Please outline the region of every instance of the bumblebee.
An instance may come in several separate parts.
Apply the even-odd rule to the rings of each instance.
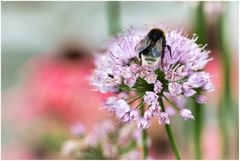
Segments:
[[[165,49],[167,48],[169,51],[171,57],[171,47],[168,45],[167,44],[165,34],[161,29],[155,28],[151,30],[150,31],[147,35],[146,35],[144,39],[143,39],[137,44],[135,48],[135,52],[137,52],[139,57],[140,63],[142,65],[150,66],[154,66],[158,64],[161,58],[161,65],[163,65],[163,59],[165,55]]]

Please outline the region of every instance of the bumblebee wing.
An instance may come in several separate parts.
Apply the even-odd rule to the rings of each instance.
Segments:
[[[134,52],[140,53],[141,52],[149,46],[151,42],[148,38],[145,38],[139,42],[136,46],[134,50],[136,51]]]
[[[161,54],[163,50],[162,44],[162,40],[158,40],[155,45],[152,49],[153,56],[155,57],[159,57]]]

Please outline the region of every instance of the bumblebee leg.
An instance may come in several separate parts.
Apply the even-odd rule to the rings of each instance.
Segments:
[[[129,61],[128,65],[132,65],[133,63],[138,64],[140,64],[139,59],[136,57],[133,58],[132,57]]]
[[[135,63],[140,65],[140,62],[138,58],[136,56],[135,58]]]
[[[171,59],[172,57],[171,47],[169,45],[165,45],[165,48],[166,46],[170,54]]]
[[[137,60],[139,60],[139,64],[142,65],[141,55],[141,51],[138,55],[139,59]]]

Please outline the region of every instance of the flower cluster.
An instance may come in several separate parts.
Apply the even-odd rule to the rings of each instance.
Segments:
[[[175,109],[185,120],[194,118],[190,110],[185,107],[177,107],[175,100],[180,97],[191,98],[200,103],[206,103],[206,97],[201,94],[205,91],[210,92],[214,90],[214,87],[211,81],[211,77],[207,72],[203,71],[204,66],[212,59],[209,56],[209,51],[205,50],[205,46],[200,46],[196,44],[197,37],[188,38],[183,32],[182,30],[176,30],[170,31],[161,26],[160,28],[164,31],[167,44],[171,49],[171,55],[169,50],[163,49],[165,54],[161,61],[160,60],[156,66],[150,66],[140,63],[139,53],[135,51],[136,45],[147,35],[150,30],[148,27],[141,29],[135,29],[131,28],[116,38],[110,40],[104,53],[97,53],[95,64],[96,68],[91,79],[91,83],[100,91],[104,93],[109,92],[117,95],[108,98],[105,104],[106,109],[113,113],[124,122],[137,121],[137,126],[140,128],[148,128],[150,119],[154,117],[158,118],[160,124],[168,124],[170,123],[168,110],[163,107],[164,104],[167,104]]]
[[[142,155],[141,147],[142,143],[141,138],[141,131],[138,129],[136,129],[136,125],[132,124],[127,125],[119,124],[115,126],[113,121],[107,120],[98,124],[94,127],[92,131],[88,132],[82,130],[85,129],[83,125],[78,124],[71,129],[78,129],[71,132],[75,138],[74,139],[70,139],[64,142],[62,148],[62,154],[69,159],[141,159]],[[148,137],[148,146],[150,146],[150,140]],[[81,133],[79,133],[79,127],[81,130]]]

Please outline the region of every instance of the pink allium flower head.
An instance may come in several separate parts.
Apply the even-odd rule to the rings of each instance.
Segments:
[[[180,109],[180,115],[185,119],[183,120],[194,119],[194,117],[189,109],[182,109],[181,111]]]
[[[187,82],[185,83],[183,83],[182,87],[184,95],[184,96],[189,97],[190,97],[196,94],[197,92],[194,90],[193,90],[191,85]]]
[[[169,83],[168,89],[169,89],[170,94],[172,94],[172,96],[176,96],[182,93],[182,87],[179,83],[173,82],[175,83]]]
[[[124,84],[130,86],[128,87],[133,87],[135,83],[137,78],[136,78],[135,74],[131,71],[131,69],[126,67],[125,70],[122,71],[122,75],[124,79]]]
[[[209,81],[208,83],[207,81],[207,83],[203,85],[202,89],[205,91],[210,92],[214,91],[214,87],[213,83]]]
[[[160,57],[156,59],[154,57],[154,65],[149,65],[143,58],[141,52],[146,48],[143,43],[139,43],[147,37],[149,32],[152,28],[146,27],[142,29],[137,29],[131,28],[111,40],[107,43],[106,50],[102,53],[97,54],[95,63],[96,67],[91,78],[91,82],[97,89],[103,93],[123,93],[128,94],[128,98],[120,98],[117,96],[107,100],[106,104],[108,111],[113,113],[119,117],[122,121],[127,122],[136,121],[139,128],[148,128],[150,119],[156,117],[160,119],[159,123],[166,124],[170,122],[167,113],[164,113],[164,108],[159,106],[159,99],[163,99],[163,104],[167,103],[176,105],[175,110],[180,112],[181,115],[185,118],[194,118],[188,110],[181,110],[185,105],[185,100],[179,108],[176,101],[181,95],[182,101],[189,97],[196,98],[196,101],[199,101],[198,95],[205,91],[210,92],[214,90],[214,86],[211,81],[211,76],[206,72],[202,70],[211,59],[209,56],[209,51],[205,50],[206,45],[201,46],[196,43],[197,37],[188,38],[182,30],[169,30],[162,26],[154,26],[160,29],[165,33],[166,43],[171,49],[171,55],[169,50],[163,46],[164,50],[160,53],[159,52]],[[150,46],[150,50],[148,54],[156,54]],[[139,48],[143,48],[140,52]],[[165,53],[163,57],[162,52]]]
[[[144,118],[140,119],[137,126],[139,127],[137,128],[144,129],[145,129],[149,127],[150,126],[149,121],[150,120],[142,119]]]
[[[131,110],[129,115],[130,119],[131,120],[135,120],[139,118],[139,114],[138,110]]]
[[[133,87],[134,86],[136,81],[136,77],[134,76],[130,76],[132,77],[125,78],[124,83],[125,84],[129,86],[129,87]]]
[[[145,96],[144,97],[144,102],[148,104],[148,105],[152,105],[157,103],[158,95],[156,93],[152,92],[146,92]]]
[[[139,114],[138,110],[129,110],[131,111],[127,111],[122,117],[121,120],[124,122],[128,122],[133,120],[137,120],[139,118]]]
[[[207,102],[207,97],[202,95],[198,95],[194,98],[196,98],[196,102],[202,104],[208,103]]]
[[[135,64],[132,64],[130,67],[130,71],[134,74],[136,75],[139,71],[139,65]]]
[[[164,112],[161,112],[159,116],[159,123],[162,124],[170,124],[170,119],[169,121],[168,113]]]
[[[129,153],[139,152],[141,155],[140,141],[141,143],[141,129],[137,128],[136,123],[130,124],[114,124],[114,122],[110,120],[106,120],[101,122],[94,126],[94,128],[81,137],[65,141],[63,144],[61,153],[70,159],[99,159],[99,155],[96,155],[96,150],[101,153],[102,157],[106,159],[125,159],[129,158]],[[128,151],[119,154],[120,147],[122,149],[128,149]],[[136,159],[141,159],[142,155],[132,156]],[[151,139],[148,136],[147,141]],[[132,147],[129,149],[129,145]],[[87,153],[89,155],[84,155]],[[114,135],[114,140],[113,138]]]
[[[116,101],[114,105],[113,103],[113,106],[112,106],[114,110],[116,115],[120,118],[124,116],[125,114],[126,113],[130,111],[130,108],[126,101],[122,99],[120,99]]]
[[[153,112],[150,110],[146,110],[148,111],[145,111],[144,115],[144,119],[148,120],[152,118],[153,116]]]
[[[122,117],[121,120],[124,122],[129,122],[130,120],[130,111],[126,112]]]
[[[150,110],[151,111],[153,116],[158,116],[161,108],[160,107],[158,103],[151,105],[148,110]]]
[[[155,73],[151,72],[152,73],[148,73],[145,78],[145,80],[148,82],[146,83],[153,84],[155,83],[157,79],[157,75]]]
[[[204,72],[197,72],[195,73],[190,76],[189,75],[188,83],[192,85],[192,87],[197,88],[204,86],[205,84],[209,82],[210,76],[208,73]]]
[[[162,90],[163,89],[162,84],[158,79],[154,85],[154,92],[156,93],[160,93]]]

